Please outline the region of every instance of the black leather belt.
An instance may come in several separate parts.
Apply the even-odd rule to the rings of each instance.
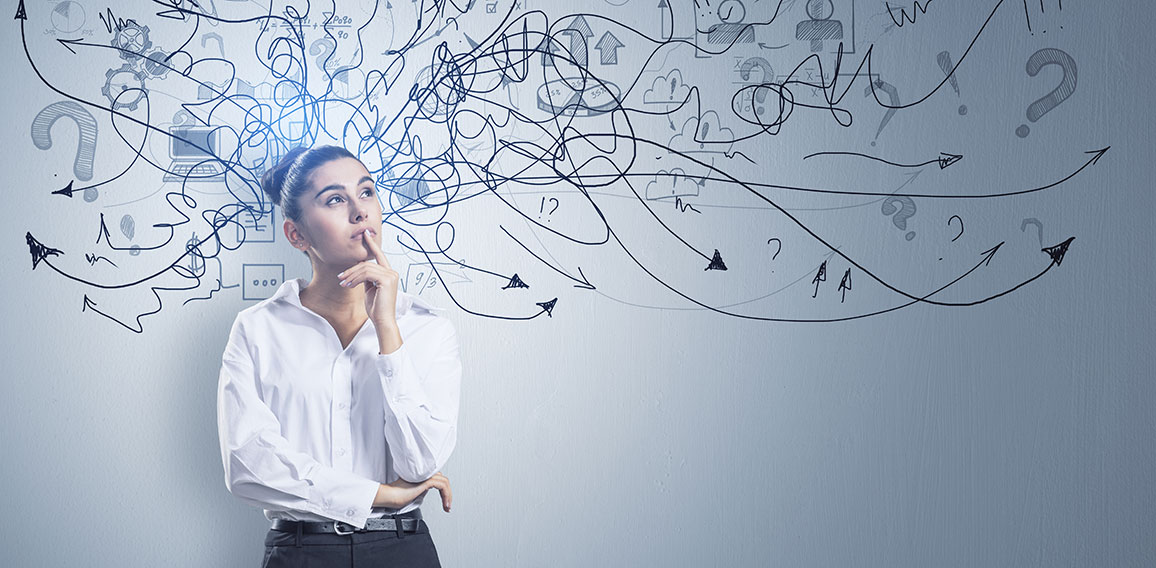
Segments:
[[[271,528],[276,531],[291,532],[297,532],[299,528],[302,533],[322,533],[344,535],[374,531],[395,531],[400,538],[402,532],[417,532],[422,518],[420,509],[414,509],[405,513],[383,518],[369,518],[364,529],[339,521],[316,522],[312,521],[297,521],[282,519],[273,520]]]

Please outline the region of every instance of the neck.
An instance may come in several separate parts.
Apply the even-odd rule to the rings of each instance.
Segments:
[[[315,265],[312,279],[305,288],[301,289],[301,299],[302,303],[326,315],[332,315],[343,318],[354,319],[359,319],[367,316],[365,308],[365,295],[364,284],[349,288],[341,286],[337,273],[343,270],[322,265]]]

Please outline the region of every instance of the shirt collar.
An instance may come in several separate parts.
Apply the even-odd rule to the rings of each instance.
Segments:
[[[286,279],[269,299],[273,301],[284,301],[303,309],[307,309],[300,302],[300,290],[308,284],[303,278]],[[444,311],[445,308],[434,306],[421,297],[398,290],[397,294],[396,317],[401,316],[414,307],[422,309],[432,313]]]

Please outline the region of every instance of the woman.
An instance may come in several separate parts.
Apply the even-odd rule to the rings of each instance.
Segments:
[[[286,240],[310,258],[313,275],[307,286],[303,279],[286,280],[271,297],[237,314],[224,352],[218,391],[218,426],[227,489],[244,502],[262,507],[273,525],[266,536],[264,566],[441,566],[419,506],[430,488],[438,489],[445,512],[451,511],[450,481],[440,472],[455,445],[461,370],[455,326],[421,298],[398,290],[398,276],[381,252],[382,211],[372,179],[365,166],[343,147],[324,146],[291,151],[262,178],[262,190],[282,208]]]

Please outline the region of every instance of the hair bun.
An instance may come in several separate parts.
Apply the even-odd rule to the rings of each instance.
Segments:
[[[286,175],[296,158],[308,149],[300,146],[292,149],[281,158],[278,163],[263,174],[261,181],[261,188],[270,199],[274,203],[281,205],[281,198],[283,194],[283,186]]]

